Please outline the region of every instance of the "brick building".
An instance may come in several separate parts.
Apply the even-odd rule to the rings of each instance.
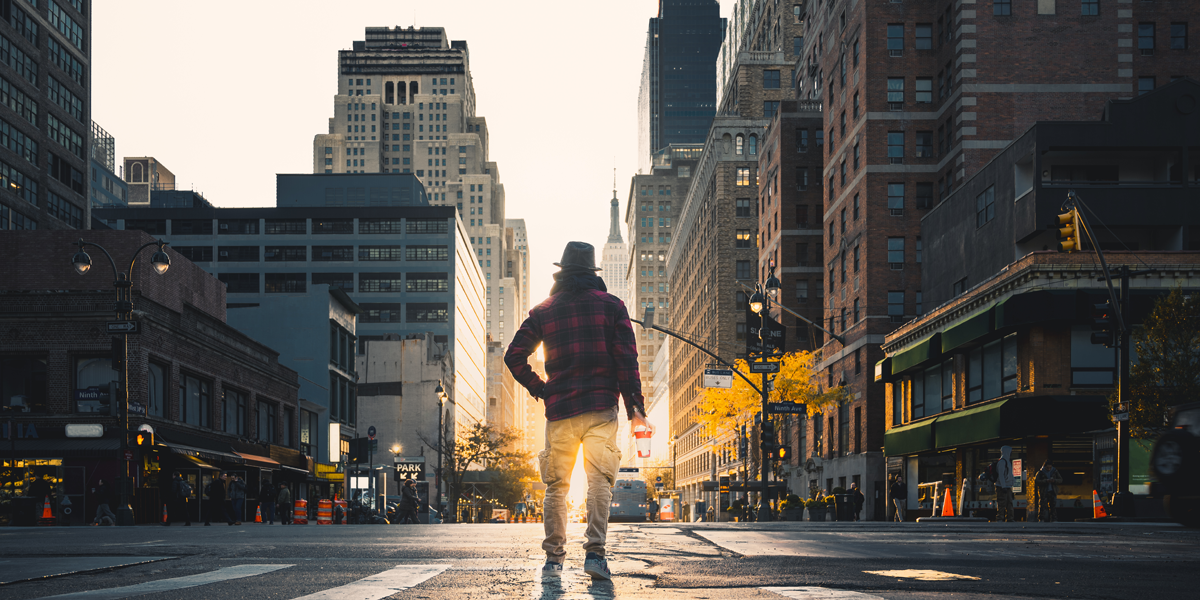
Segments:
[[[1200,83],[1186,78],[1130,100],[1109,101],[1099,121],[1039,122],[1013,142],[922,220],[922,237],[931,241],[922,281],[932,309],[889,334],[882,346],[888,357],[876,367],[876,380],[887,383],[885,450],[889,473],[903,474],[908,484],[908,505],[917,516],[930,509],[936,490],[948,481],[972,480],[1008,444],[1030,473],[1050,457],[1065,479],[1059,491],[1060,514],[1078,502],[1085,507],[1094,489],[1106,497],[1114,491],[1112,461],[1115,435],[1106,398],[1116,387],[1115,350],[1091,343],[1093,306],[1109,299],[1096,249],[1086,238],[1081,252],[1048,251],[1057,244],[1057,229],[1047,229],[1073,189],[1113,272],[1123,266],[1144,273],[1132,278],[1123,317],[1131,327],[1142,323],[1155,301],[1177,286],[1192,294],[1200,285],[1195,269],[1200,262],[1200,217],[1191,209],[1200,179],[1190,147],[1200,138]],[[1138,501],[1139,516],[1147,516],[1148,444],[1138,447],[1131,448],[1130,489]],[[995,497],[988,490],[971,489],[967,500],[987,511]],[[1028,499],[1026,491],[1017,493],[1021,505]]]
[[[854,402],[824,423],[821,440],[811,428],[806,434],[813,444],[801,453],[808,457],[819,446],[820,480],[830,484],[857,477],[866,483],[867,516],[883,514],[870,503],[884,481],[881,455],[885,390],[859,364],[873,364],[884,357],[878,345],[892,329],[923,313],[921,218],[935,203],[944,200],[1029,127],[1039,120],[1091,120],[1102,113],[1106,100],[1133,96],[1177,77],[1194,74],[1196,62],[1187,43],[1187,23],[1200,19],[1200,5],[1189,2],[1085,2],[1073,0],[942,2],[927,0],[881,3],[829,0],[794,4],[804,29],[797,97],[823,100],[825,135],[824,191],[825,267],[839,273],[843,256],[858,254],[863,274],[848,280],[826,278],[826,320],[848,345],[827,344],[821,365],[825,385],[846,381]],[[857,303],[860,318],[842,323],[841,314],[853,315]]]
[[[672,328],[731,362],[746,353],[748,297],[739,284],[753,287],[759,276],[759,253],[752,238],[758,229],[759,161],[764,135],[784,101],[795,97],[788,83],[794,80],[795,38],[802,35],[803,23],[771,2],[747,1],[736,3],[717,59],[717,111],[679,212],[679,220],[666,256],[672,313],[690,315],[687,320],[675,319]],[[701,483],[712,475],[736,477],[742,463],[735,452],[718,455],[709,451],[709,437],[695,422],[702,372],[711,359],[688,344],[670,344],[670,378],[671,438],[677,440],[674,447],[678,485],[684,501],[702,500]],[[738,440],[713,440],[732,448]]]
[[[128,336],[130,427],[148,424],[155,428],[157,445],[147,452],[135,451],[134,513],[138,522],[159,522],[162,514],[160,483],[174,471],[181,472],[197,492],[191,503],[194,520],[204,501],[198,493],[216,468],[245,475],[252,503],[262,477],[296,483],[303,498],[308,477],[307,460],[297,451],[297,373],[279,364],[277,353],[226,324],[225,285],[171,249],[167,250],[173,264],[160,276],[149,265],[147,248],[133,269],[134,318],[141,323],[141,334]],[[82,277],[70,266],[79,232],[10,232],[0,238],[0,253],[7,257],[0,269],[0,319],[4,342],[0,355],[0,401],[9,420],[1,452],[6,468],[17,469],[13,477],[3,482],[6,495],[27,497],[33,479],[50,480],[54,506],[69,497],[75,508],[71,520],[78,525],[95,513],[94,499],[87,492],[102,479],[112,482],[118,473],[120,438],[112,401],[104,385],[119,378],[112,366],[112,339],[105,331],[105,322],[113,320],[112,271],[101,251],[89,247],[94,269]],[[143,232],[99,231],[85,233],[85,240],[103,245],[117,261],[127,261],[136,249],[153,238]],[[67,426],[99,425],[102,437],[72,437]],[[3,517],[21,522],[24,507],[41,498],[28,498]]]

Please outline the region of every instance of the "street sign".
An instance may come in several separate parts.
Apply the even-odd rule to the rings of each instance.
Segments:
[[[743,483],[732,483],[727,486],[729,491],[738,492],[753,492],[762,490],[762,483],[758,481]],[[786,489],[786,482],[770,481],[767,487],[768,491]]]
[[[124,451],[124,459],[127,461],[132,461],[134,455],[132,450],[128,449]]]
[[[1129,420],[1129,412],[1122,412],[1120,413],[1114,413],[1113,416],[1114,420],[1120,422],[1125,422]]]
[[[374,440],[374,439],[376,435],[376,430],[375,426],[370,426],[368,429],[368,438],[372,440]]]
[[[106,323],[106,329],[109,334],[141,334],[140,321],[114,321]]]
[[[806,414],[806,404],[787,402],[768,402],[768,414]]]
[[[425,461],[425,456],[408,457],[394,456],[394,463],[398,464],[406,462],[415,462],[424,463]]]
[[[705,369],[702,379],[702,387],[707,388],[732,388],[733,380],[733,371],[729,369]]]
[[[369,452],[373,453],[378,452],[378,440],[373,438],[369,438],[368,443],[369,441]]]
[[[749,362],[749,368],[751,373],[759,373],[763,374],[776,373],[780,373],[780,364],[777,362]]]
[[[423,460],[419,462],[410,462],[408,461],[395,463],[395,481],[401,481],[410,478],[420,481],[425,481],[425,464]]]
[[[719,482],[715,481],[702,481],[702,491],[719,491],[720,487]]]

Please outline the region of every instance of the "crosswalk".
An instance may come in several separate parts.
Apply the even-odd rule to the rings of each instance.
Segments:
[[[475,561],[397,564],[350,582],[312,593],[293,597],[288,600],[380,600],[393,597],[406,598],[405,591],[419,592],[421,598],[460,598],[471,584],[488,591],[488,597],[522,598],[541,600],[623,600],[708,597],[714,596],[694,596],[701,590],[667,590],[655,588],[653,578],[636,575],[646,565],[638,561],[611,561],[615,577],[613,581],[594,581],[579,568],[569,568],[559,577],[542,576],[540,561],[531,559],[488,566]],[[41,596],[40,600],[115,600],[140,597],[178,597],[183,590],[241,580],[239,589],[255,590],[250,578],[272,576],[295,577],[311,571],[311,566],[300,563],[244,564],[222,567],[196,574],[165,578],[131,585],[81,591],[51,596]],[[763,587],[743,589],[735,595],[727,595],[735,589],[724,590],[720,597],[809,600],[885,600],[878,596],[857,592],[816,587]],[[225,597],[213,588],[208,592],[199,589],[199,597]],[[473,584],[455,579],[481,576],[485,579]],[[272,594],[273,598],[287,598],[286,594]],[[492,572],[499,577],[488,577],[487,572]]]

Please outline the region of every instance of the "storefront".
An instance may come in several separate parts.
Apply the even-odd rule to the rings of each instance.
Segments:
[[[95,500],[94,493],[101,480],[108,482],[115,494],[117,489],[115,483],[118,468],[119,440],[113,432],[105,431],[103,426],[95,425],[96,431],[103,437],[89,438],[68,438],[65,423],[13,419],[0,424],[0,525],[35,525],[42,516],[45,502],[49,498],[52,514],[59,524],[81,525],[91,520],[98,504]]]

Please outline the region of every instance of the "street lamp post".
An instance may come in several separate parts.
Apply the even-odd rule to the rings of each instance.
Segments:
[[[751,310],[760,315],[759,340],[759,361],[765,364],[770,355],[767,348],[766,321],[772,299],[777,299],[780,287],[780,281],[775,275],[774,259],[769,262],[769,274],[764,284],[757,285],[754,294],[748,299]],[[772,521],[773,517],[768,498],[768,482],[771,461],[764,443],[760,446],[761,486],[760,508],[757,514],[757,521]],[[768,385],[770,376],[764,369],[760,390],[761,396],[761,431],[773,431],[768,413],[769,391]]]
[[[133,306],[132,300],[133,270],[138,256],[143,249],[157,244],[158,249],[150,259],[156,273],[162,275],[170,268],[170,260],[163,248],[168,244],[160,240],[145,243],[135,251],[129,261],[127,273],[119,271],[110,253],[100,245],[80,239],[77,244],[79,249],[72,258],[72,265],[78,274],[85,276],[90,270],[93,261],[83,248],[89,246],[100,249],[108,259],[113,270],[115,294],[114,311],[118,320],[128,320],[132,318]],[[129,429],[128,355],[128,334],[121,334],[119,343],[115,342],[117,364],[113,365],[118,374],[119,407],[120,449],[119,503],[116,513],[116,524],[120,526],[134,526],[134,517],[129,501],[130,484],[129,467],[130,461],[125,458],[130,449],[129,442]],[[110,389],[110,407],[118,400]]]
[[[438,446],[437,450],[438,456],[438,462],[436,474],[437,480],[437,486],[436,491],[437,495],[438,509],[441,510],[442,482],[443,484],[442,464],[444,427],[443,422],[444,404],[447,398],[447,395],[440,381],[434,391],[438,401]]]

